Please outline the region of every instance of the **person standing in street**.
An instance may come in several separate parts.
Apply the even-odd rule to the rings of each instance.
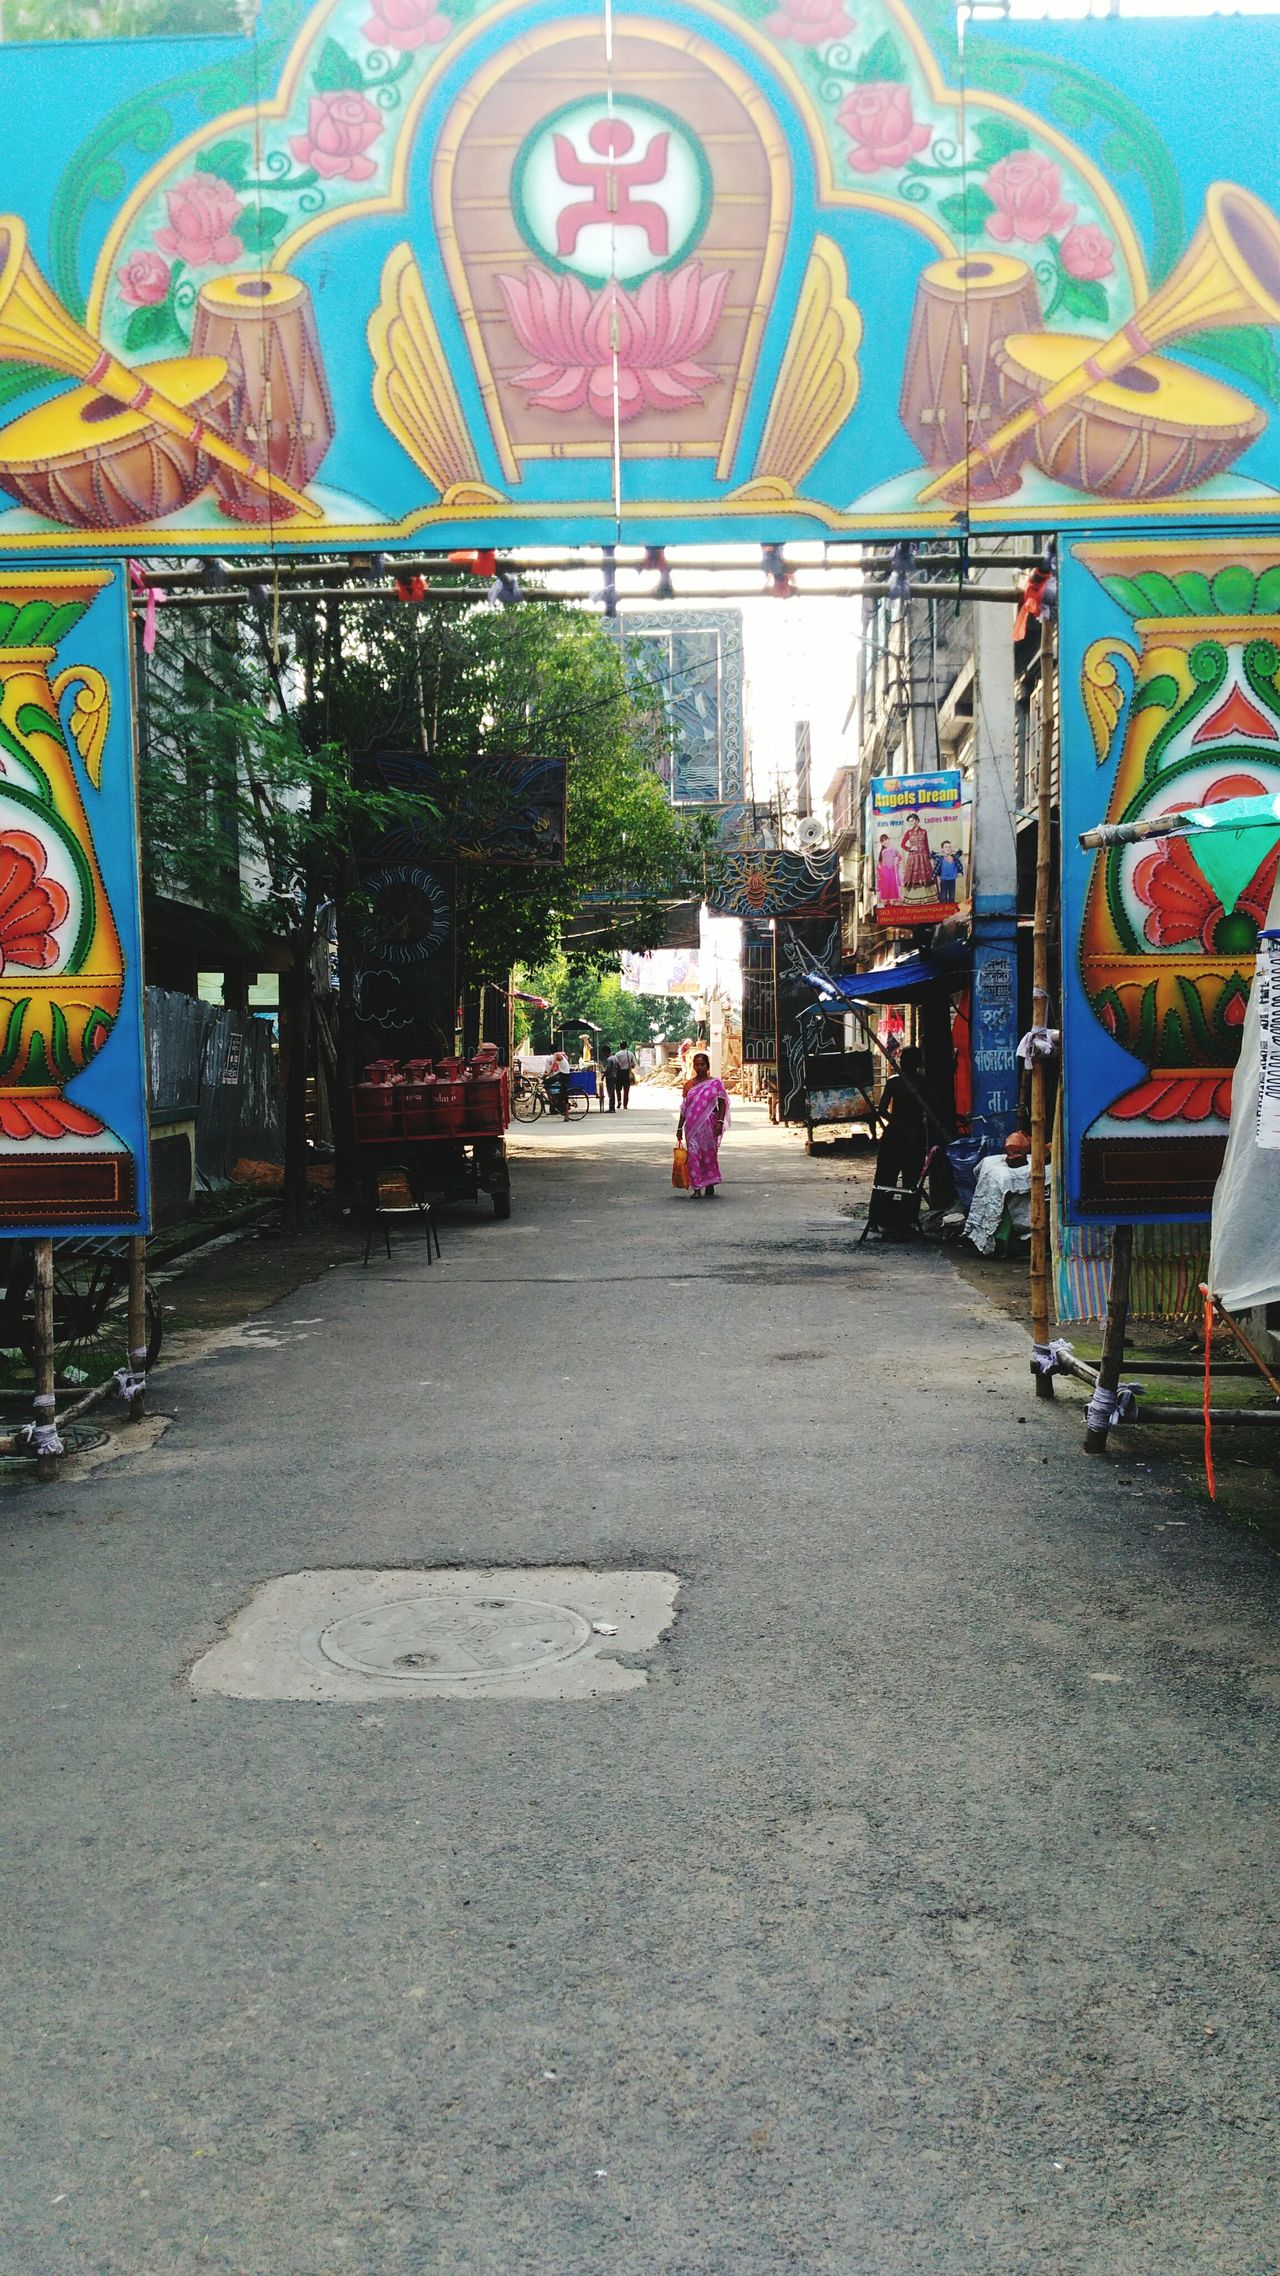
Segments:
[[[628,1046],[623,1045],[613,1055],[619,1108],[628,1109],[630,1093],[636,1062],[635,1056]]]
[[[608,1113],[613,1114],[617,1108],[617,1098],[618,1076],[615,1054],[610,1054],[604,1064],[603,1072],[608,1101]]]
[[[569,1116],[569,1104],[571,1065],[566,1053],[561,1048],[552,1052],[544,1079],[554,1110],[558,1110],[567,1122]]]
[[[927,1151],[926,1113],[921,1087],[923,1077],[920,1051],[908,1046],[900,1052],[896,1070],[884,1086],[878,1106],[884,1121],[875,1165],[875,1185],[892,1189],[899,1181],[910,1190],[920,1185]]]
[[[676,1139],[686,1146],[690,1190],[693,1197],[714,1198],[721,1179],[718,1155],[720,1139],[729,1120],[729,1099],[723,1084],[711,1075],[710,1057],[704,1051],[694,1055],[692,1077],[684,1088]]]

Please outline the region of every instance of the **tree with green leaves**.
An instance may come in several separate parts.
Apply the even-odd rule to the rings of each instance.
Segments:
[[[179,607],[161,613],[157,654],[146,676],[141,794],[144,876],[155,887],[186,895],[220,919],[246,954],[267,939],[287,941],[286,1217],[299,1226],[305,1210],[307,1041],[314,1024],[311,971],[321,910],[335,907],[341,965],[362,920],[360,860],[395,823],[411,822],[423,854],[451,852],[439,815],[405,792],[372,787],[361,756],[420,751],[449,779],[463,778],[483,752],[549,753],[565,757],[568,789],[564,863],[546,870],[459,863],[458,928],[462,985],[506,984],[511,968],[553,956],[584,894],[626,901],[625,920],[601,929],[579,964],[615,962],[618,947],[651,948],[662,937],[664,898],[699,890],[702,834],[671,809],[658,774],[660,711],[599,620],[584,610],[534,599],[510,609],[485,606],[461,587],[456,600],[425,608],[377,598],[229,601],[215,637],[206,635],[201,700],[193,703],[191,674],[174,668],[174,650],[193,643]],[[338,1036],[335,1096],[343,1097],[353,1074]]]

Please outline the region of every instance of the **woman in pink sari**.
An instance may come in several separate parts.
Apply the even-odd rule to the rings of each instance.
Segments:
[[[690,1189],[694,1197],[715,1198],[715,1187],[721,1182],[718,1152],[720,1138],[729,1120],[729,1099],[723,1084],[711,1076],[709,1055],[700,1051],[694,1055],[692,1079],[685,1085],[677,1133],[677,1143],[683,1140],[687,1150]]]

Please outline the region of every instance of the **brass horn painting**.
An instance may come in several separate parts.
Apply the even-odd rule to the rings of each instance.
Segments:
[[[975,528],[1209,526],[1267,515],[1280,493],[1280,242],[1269,141],[1254,129],[1277,73],[1274,37],[1263,18],[969,26],[962,72],[949,12],[928,0],[672,0],[611,11],[522,0],[268,0],[250,34],[219,40],[77,43],[76,50],[4,49],[8,131],[0,158],[0,550],[218,550],[568,540],[687,541]],[[1197,86],[1194,138],[1177,91]]]

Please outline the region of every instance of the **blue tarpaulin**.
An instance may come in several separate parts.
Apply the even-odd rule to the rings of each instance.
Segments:
[[[884,1001],[895,1003],[914,1000],[925,990],[942,982],[952,988],[967,985],[971,974],[971,959],[967,949],[962,956],[944,961],[930,956],[915,956],[871,972],[829,978],[816,970],[805,975],[817,991],[825,1008],[836,1010],[841,1002],[854,1003]]]

